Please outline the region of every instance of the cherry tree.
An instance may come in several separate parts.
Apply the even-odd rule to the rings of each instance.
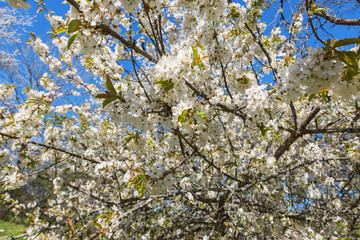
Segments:
[[[38,36],[33,35],[29,41],[35,51],[52,72],[72,86],[71,97],[65,95],[58,84],[47,73],[41,78],[43,90],[28,90],[26,103],[17,105],[17,111],[12,113],[5,107],[1,108],[0,133],[2,142],[12,147],[1,151],[3,165],[1,169],[2,198],[17,213],[28,218],[30,225],[27,231],[29,239],[95,239],[327,239],[354,238],[358,236],[360,208],[359,89],[359,39],[354,36],[338,39],[332,37],[332,26],[347,26],[355,30],[360,24],[360,19],[339,17],[336,13],[350,5],[349,1],[327,2],[306,0],[297,2],[250,0],[243,1],[217,0],[66,0],[69,10],[65,16],[58,16],[38,0],[39,12],[46,12],[52,27],[50,37],[62,55],[57,58]],[[20,187],[35,176],[53,185],[53,192],[46,206],[38,206],[36,201],[24,203],[13,200],[9,191]],[[75,64],[78,60],[94,77],[82,77]],[[9,86],[1,85],[1,99],[12,99]],[[23,0],[8,0],[12,6],[27,6]],[[18,160],[11,155],[12,151],[18,151]],[[354,13],[359,3],[353,1]]]

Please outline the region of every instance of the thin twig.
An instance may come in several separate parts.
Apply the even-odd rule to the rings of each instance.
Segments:
[[[290,101],[290,106],[292,113],[294,121],[295,128],[294,126],[295,131],[299,130],[298,129],[297,122],[297,116],[295,108],[293,104],[293,101]]]
[[[131,48],[131,57],[132,61],[131,61],[133,66],[136,78],[137,79],[139,84],[143,90],[146,96],[146,97],[151,104],[152,101],[145,88],[142,83],[137,71],[135,64],[135,60],[133,55],[133,51]]]
[[[52,149],[69,155],[69,156],[78,158],[84,160],[94,163],[99,163],[99,162],[93,159],[86,158],[86,157],[75,154],[59,148],[52,146],[51,146],[37,142],[31,140],[27,140],[27,144],[31,144],[47,148],[48,149]],[[19,139],[21,138],[13,136],[3,133],[0,132],[0,135],[4,137],[6,137],[12,139]]]

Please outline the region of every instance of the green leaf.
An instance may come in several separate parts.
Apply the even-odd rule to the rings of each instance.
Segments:
[[[263,128],[262,130],[261,128],[261,139],[264,139],[267,131],[269,130],[267,128]]]
[[[106,76],[106,87],[108,90],[116,95],[117,95],[117,93],[115,89],[109,76]]]
[[[356,69],[352,67],[348,67],[346,75],[347,75],[347,79],[350,80],[352,80],[354,76],[358,75],[359,73],[358,69]]]
[[[107,105],[116,100],[118,99],[114,97],[109,97],[111,98],[108,98],[103,101],[103,105],[102,106],[103,108]]]
[[[110,96],[111,97],[118,97],[118,95],[112,92],[106,91],[105,90],[106,95]]]
[[[110,216],[107,214],[103,213],[99,215],[96,217],[96,221],[97,220],[101,218],[107,218]]]
[[[138,175],[130,179],[129,184],[129,186],[140,187],[140,186],[145,180],[146,177],[143,173]]]
[[[354,77],[355,76],[359,74],[359,67],[358,62],[360,57],[356,52],[352,51],[336,51],[336,54],[339,60],[346,64],[348,66],[345,66],[346,79],[348,80],[352,80]]]
[[[327,95],[327,93],[323,91],[319,93],[321,94],[320,95],[322,99],[324,102],[328,102]]]
[[[196,66],[197,65],[197,61],[199,60],[198,50],[194,47],[192,47],[193,55],[192,67]]]
[[[68,50],[76,38],[79,32],[74,32],[76,33],[72,34],[68,40],[67,46]]]
[[[109,95],[105,94],[99,94],[94,97],[98,98],[109,98]]]
[[[94,97],[99,98],[112,98],[110,97],[115,98],[119,98],[121,100],[119,96],[111,92],[107,91],[105,91],[105,94],[99,94]]]
[[[260,122],[262,123],[258,123],[257,126],[260,130],[261,132],[261,139],[264,139],[266,135],[266,132],[270,130],[269,128],[264,125],[264,123]]]
[[[91,222],[92,224],[93,225],[101,229],[101,225],[98,223],[93,221]]]
[[[72,33],[80,29],[80,26],[82,26],[82,24],[80,20],[76,19],[71,21],[70,20],[67,31],[68,33]]]
[[[236,79],[237,82],[241,84],[248,84],[250,80],[250,79],[246,76],[245,75],[241,77]]]
[[[28,98],[25,103],[35,103],[39,100],[37,98]]]
[[[131,135],[126,135],[128,136],[124,136],[126,137],[122,140],[125,141],[126,144],[130,142],[133,138],[133,136]]]
[[[359,56],[356,52],[352,51],[336,51],[336,54],[340,61],[341,61],[349,66],[354,66],[352,67],[358,68],[358,64]]]
[[[54,32],[57,34],[62,33],[62,32],[66,32],[67,30],[66,26],[64,25],[59,26],[56,30],[55,28]]]
[[[137,131],[137,133],[131,133],[128,135],[124,137],[123,142],[124,140],[126,144],[130,142],[130,141],[134,139],[135,143],[137,143],[140,135]]]
[[[334,47],[338,47],[354,44],[359,44],[360,42],[360,38],[350,38],[346,39],[340,40],[334,43],[333,46]]]
[[[319,9],[314,10],[314,13],[323,12],[324,12],[328,9],[321,8],[317,8]]]
[[[141,199],[143,197],[144,185],[145,185],[144,181],[142,181],[138,190],[138,192]]]
[[[207,119],[205,113],[201,111],[197,110],[195,110],[195,113],[202,119],[206,121],[207,121]]]
[[[159,85],[163,88],[166,93],[171,90],[174,86],[174,82],[173,84],[171,80],[158,80],[160,81],[156,81],[155,84]]]
[[[317,6],[314,2],[311,6],[311,11],[313,12],[317,9],[318,5]]]
[[[195,61],[197,59],[198,55],[198,50],[194,47],[192,47],[193,55],[193,61]]]
[[[185,109],[187,110],[183,110],[182,112],[178,117],[178,122],[183,123],[186,121],[189,116],[189,109]]]
[[[117,97],[120,101],[122,103],[126,102],[123,96],[123,93],[120,91]]]

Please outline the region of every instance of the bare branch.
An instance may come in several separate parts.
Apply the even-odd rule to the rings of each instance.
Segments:
[[[310,122],[317,114],[320,110],[320,108],[318,107],[316,107],[301,124],[300,123],[299,130],[294,133],[291,133],[289,137],[284,141],[283,145],[280,146],[276,151],[274,156],[277,160],[278,159],[282,156],[285,151],[289,150],[290,147],[295,141],[306,133],[306,128],[307,126]]]
[[[134,71],[136,78],[137,79],[139,84],[143,90],[145,95],[146,95],[146,97],[151,104],[152,101],[145,88],[139,76],[136,68],[135,63],[136,62],[133,55],[133,51],[131,48],[131,58],[133,66]]]
[[[293,104],[293,101],[290,101],[290,106],[294,120],[295,130],[296,131],[298,130],[297,121],[297,117],[296,110]]]
[[[329,22],[339,25],[343,25],[352,26],[360,25],[360,19],[352,19],[338,18],[331,15],[325,12],[315,12],[312,14],[319,16],[323,18]]]

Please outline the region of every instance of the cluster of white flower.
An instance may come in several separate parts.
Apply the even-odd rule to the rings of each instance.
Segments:
[[[307,93],[310,94],[316,94],[323,89],[328,89],[333,91],[334,95],[339,95],[345,97],[353,95],[353,91],[344,91],[345,89],[350,90],[349,88],[351,84],[344,80],[340,80],[344,69],[344,64],[339,60],[335,58],[333,59],[329,59],[321,48],[310,48],[308,50],[308,54],[306,58],[298,58],[294,63],[290,65],[288,69],[284,70],[282,74],[282,83],[279,83],[278,92],[284,96],[287,101],[296,99]]]
[[[153,181],[148,187],[150,193],[155,195],[160,194],[171,188],[176,181],[175,180],[171,174],[169,174],[164,177],[164,178]]]
[[[60,16],[50,15],[52,14],[47,14],[46,17],[47,19],[50,23],[52,28],[56,30],[60,27],[64,27],[65,23],[64,19]]]
[[[50,77],[48,73],[45,73],[42,77],[40,81],[40,83],[43,87],[45,89],[50,92],[53,91],[58,90],[60,87],[55,84]]]
[[[49,51],[49,47],[45,44],[42,42],[40,38],[36,38],[34,42],[33,43],[33,47],[36,54],[43,58],[44,58],[48,55]]]
[[[26,175],[20,173],[19,169],[16,167],[10,166],[2,169],[1,174],[2,183],[4,184],[4,189],[7,190],[16,189],[26,184],[27,178],[26,180]]]
[[[256,119],[261,118],[264,114],[263,110],[270,109],[271,105],[271,101],[268,96],[268,91],[264,90],[266,86],[260,86],[254,85],[252,86],[246,90],[246,111],[248,115],[256,121]]]
[[[165,172],[165,166],[163,162],[157,161],[156,163],[150,166],[147,166],[145,170],[145,174],[151,178],[154,179],[158,179],[163,176],[164,172]]]
[[[4,84],[0,84],[0,100],[3,100],[12,98],[14,91],[14,87],[9,85]]]

